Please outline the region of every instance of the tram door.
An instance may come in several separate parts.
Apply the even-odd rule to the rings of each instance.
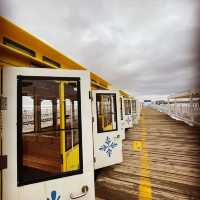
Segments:
[[[133,127],[133,123],[132,110],[132,104],[130,99],[128,98],[124,98],[124,105],[125,113],[124,118],[125,128],[129,128]]]
[[[102,90],[93,91],[93,102],[92,106],[93,118],[93,128],[94,146],[95,168],[96,169],[104,167],[122,162],[122,141],[121,134],[120,111],[120,107],[119,96],[118,92],[114,91]]]
[[[95,199],[94,190],[93,148],[92,135],[92,120],[89,96],[90,85],[89,72],[56,69],[20,68],[9,67],[4,69],[3,74],[3,93],[7,98],[7,111],[4,112],[3,117],[4,126],[3,133],[3,153],[8,156],[8,167],[3,173],[3,200],[9,200],[13,199],[18,200],[54,200],[79,199],[83,200],[90,199]]]
[[[132,110],[133,124],[134,125],[138,124],[138,115],[137,117],[138,113],[138,109],[137,106],[138,102],[136,100],[132,100]]]

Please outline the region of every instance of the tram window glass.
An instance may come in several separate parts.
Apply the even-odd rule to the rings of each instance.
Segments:
[[[136,113],[136,100],[132,100],[132,109],[133,111],[131,112]]]
[[[130,115],[131,113],[131,101],[129,100],[124,100],[125,111],[125,115]]]
[[[57,118],[57,123],[56,121],[57,125],[57,129],[60,125],[60,101],[58,98],[56,102],[56,108],[57,106],[56,110]]]
[[[78,102],[76,101],[72,101],[69,99],[65,99],[65,113],[66,119],[65,117],[66,123],[65,121],[67,129],[69,130],[66,136],[69,139],[65,140],[66,142],[65,146],[66,150],[66,151],[71,148],[77,145],[79,141],[78,135]]]
[[[82,157],[81,130],[80,83],[78,78],[40,78],[22,77],[20,76],[18,80],[18,159],[18,185],[24,185],[70,175],[82,173]]]
[[[121,116],[121,120],[123,120],[123,108],[122,101],[123,101],[121,97],[120,100],[120,110]]]
[[[23,115],[22,124],[23,133],[27,133],[35,131],[34,130],[34,100],[32,96],[22,96],[22,100],[23,104],[22,111]]]
[[[52,100],[41,100],[41,106],[40,104],[41,112],[41,128],[43,128],[52,127],[53,125],[53,104]]]
[[[114,94],[96,94],[96,98],[97,116],[97,129],[99,133],[111,131],[117,130],[117,120],[116,101],[116,95]]]

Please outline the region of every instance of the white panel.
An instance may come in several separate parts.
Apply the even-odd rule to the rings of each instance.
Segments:
[[[127,115],[125,115],[125,110],[124,113],[124,127],[125,129],[130,128],[134,127],[133,126],[133,122],[132,109],[132,105],[131,107],[131,114]],[[128,98],[124,98],[124,100],[131,100]],[[125,109],[125,104],[124,107]]]
[[[108,166],[122,162],[123,158],[122,157],[122,146],[121,129],[120,110],[119,93],[115,91],[109,90],[96,90],[98,91],[93,91],[93,101],[92,108],[94,120],[93,126],[94,146],[94,155],[96,160],[95,165],[95,169],[96,169]],[[96,94],[99,93],[108,93],[116,94],[117,108],[117,121],[118,127],[117,131],[112,131],[100,133],[97,132],[97,120],[96,101]],[[106,150],[100,150],[103,145],[106,145],[108,147],[104,149]],[[110,157],[107,152],[108,149],[110,149],[112,153],[111,153]],[[112,149],[111,144],[116,144]],[[107,143],[109,139],[110,143],[110,145],[108,145]]]
[[[94,179],[93,156],[92,126],[91,108],[89,97],[90,83],[89,72],[85,71],[56,69],[22,68],[9,67],[4,69],[3,79],[4,87],[4,96],[6,96],[8,100],[7,104],[8,108],[3,114],[3,154],[8,155],[8,168],[3,171],[3,200],[13,200],[11,199],[20,200],[45,200],[48,198],[52,200],[50,197],[52,191],[56,191],[59,196],[60,194],[60,200],[64,200],[68,199],[71,192],[75,194],[80,194],[83,185],[88,185],[89,189],[89,192],[86,197],[79,199],[83,200],[86,199],[91,200],[95,200],[94,189]],[[83,167],[83,174],[75,175],[38,183],[17,187],[17,117],[17,82],[16,75],[59,77],[81,77],[81,103],[82,133]]]

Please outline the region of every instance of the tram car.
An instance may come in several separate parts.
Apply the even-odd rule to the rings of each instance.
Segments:
[[[131,104],[132,102],[132,118],[133,126],[138,124],[140,117],[141,104],[140,104],[139,100],[138,100],[134,98],[133,97]]]
[[[85,67],[77,63],[7,20],[1,17],[0,22],[1,31],[0,32],[1,104],[2,150],[1,155],[7,155],[7,168],[2,171],[2,200],[23,200],[28,199],[32,200],[75,199],[95,199],[94,184],[94,169],[98,169],[103,167],[122,162],[122,145],[120,111],[120,96],[119,91],[112,90],[109,83],[94,73],[90,73]]]
[[[126,97],[125,95],[123,99],[124,103],[124,128],[127,129],[132,128],[133,126],[133,110],[132,101],[132,97],[128,95],[126,95]]]
[[[128,95],[127,93],[122,90],[119,90],[120,98],[120,115],[121,125],[121,129],[122,133],[121,133],[123,141],[125,138],[125,113],[124,100],[124,96]]]
[[[94,158],[95,164],[94,162],[95,169],[97,169],[122,162],[122,141],[123,137],[121,129],[120,110],[119,91],[115,90],[111,88],[111,84],[106,81],[98,75],[94,73],[90,73],[91,82],[92,96],[92,113],[93,125],[94,151]],[[102,152],[103,151],[106,153],[102,154]]]

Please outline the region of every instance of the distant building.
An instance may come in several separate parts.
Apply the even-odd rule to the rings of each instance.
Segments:
[[[151,100],[144,100],[144,106],[149,106],[153,103],[152,102]]]

